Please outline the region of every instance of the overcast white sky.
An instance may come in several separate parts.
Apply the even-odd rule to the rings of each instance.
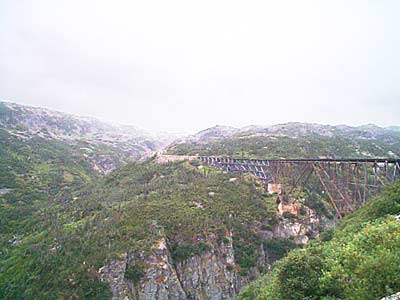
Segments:
[[[0,0],[0,99],[19,103],[45,107],[139,126],[152,130],[195,131],[218,124],[238,126],[253,124],[269,124],[296,121],[354,125],[368,123],[383,125],[400,125],[400,1],[371,0],[271,1],[167,0],[156,1],[44,0]]]

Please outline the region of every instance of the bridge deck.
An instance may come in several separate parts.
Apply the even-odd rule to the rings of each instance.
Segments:
[[[375,163],[373,162],[380,163],[400,163],[400,158],[307,158],[285,159],[256,159],[240,158],[230,157],[208,156],[199,156],[199,159],[214,159],[217,161],[234,161],[238,162],[242,161],[249,162],[263,162],[261,161],[270,162],[346,162],[350,163],[354,162],[355,163],[364,162]]]

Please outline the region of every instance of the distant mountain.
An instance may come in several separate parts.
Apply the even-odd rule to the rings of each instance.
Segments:
[[[289,122],[291,123],[278,124],[264,127],[262,126],[252,125],[239,128],[218,125],[201,131],[185,139],[189,141],[207,141],[237,136],[237,137],[260,136],[273,136],[275,135],[296,137],[314,134],[331,137],[336,136],[355,137],[359,138],[374,139],[382,137],[388,137],[391,131],[395,131],[400,130],[400,127],[394,126],[385,128],[370,124],[353,127],[345,125],[338,125],[336,126],[311,123]]]
[[[103,122],[91,117],[82,117],[42,108],[26,106],[13,103],[2,102],[2,106],[0,124],[4,127],[11,128],[15,130],[22,131],[32,134],[42,134],[43,137],[74,140],[79,139],[91,140],[104,143],[118,141],[128,141],[134,138],[142,138],[149,134],[132,126],[116,125]]]
[[[216,126],[205,130],[174,143],[168,148],[167,153],[185,155],[224,155],[268,158],[319,157],[400,157],[400,132],[390,128],[383,128],[372,124],[355,127],[344,125],[336,126],[294,122],[265,127],[259,126],[249,126],[240,128]]]
[[[208,141],[218,139],[225,137],[229,137],[235,134],[240,132],[240,129],[235,128],[230,126],[223,126],[217,125],[214,127],[212,127],[201,131],[192,137],[189,137],[188,139],[191,140],[191,138],[195,141]]]
[[[107,123],[91,117],[82,117],[41,108],[27,106],[5,102],[0,102],[0,129],[4,130],[8,134],[21,140],[40,139],[44,142],[49,141],[56,141],[77,148],[82,154],[86,158],[91,160],[94,168],[101,172],[108,172],[127,163],[128,161],[135,160],[148,156],[155,152],[160,150],[175,137],[165,134],[154,135],[132,126]]]

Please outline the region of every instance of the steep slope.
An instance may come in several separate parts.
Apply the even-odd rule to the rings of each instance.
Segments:
[[[0,221],[0,231],[3,235],[5,230],[9,225],[12,220],[24,222],[23,216],[27,216],[28,211],[32,212],[35,211],[35,207],[45,206],[49,198],[56,195],[61,191],[66,191],[73,187],[81,187],[101,175],[93,169],[92,161],[85,159],[84,152],[78,146],[74,146],[55,140],[46,140],[40,137],[33,137],[27,140],[22,140],[0,128],[0,138],[2,142],[0,144],[0,186],[1,196],[4,202],[0,209],[1,216]],[[7,205],[3,204],[7,201]]]
[[[134,160],[148,155],[163,146],[167,140],[157,141],[147,134],[129,126],[110,125],[90,118],[78,117],[45,109],[25,106],[0,101],[0,196],[8,204],[0,206],[0,241],[1,245],[22,235],[25,231],[30,232],[42,223],[35,216],[40,209],[53,197],[61,192],[80,187],[105,174]],[[18,234],[12,231],[19,227]]]
[[[219,170],[193,162],[181,162],[162,164],[151,160],[122,168],[84,189],[60,193],[37,213],[41,220],[41,228],[11,241],[3,248],[0,271],[0,299],[108,299],[112,294],[115,299],[231,299],[243,285],[267,270],[273,261],[282,256],[287,250],[301,245],[306,237],[316,237],[320,229],[333,224],[326,216],[317,214],[305,206],[301,215],[284,217],[276,212],[275,195],[266,194],[260,184],[252,176],[241,176],[233,178]],[[10,201],[2,199],[2,204],[7,206]]]
[[[216,127],[205,130],[195,135],[179,141],[170,146],[167,150],[167,154],[186,155],[222,155],[240,157],[275,158],[292,158],[301,157],[305,158],[326,157],[400,157],[400,133],[392,128],[385,129],[374,125],[369,125],[356,127],[344,126],[336,126],[302,123],[288,123],[266,127],[251,126],[238,129],[225,130],[220,134],[220,127]]]
[[[246,287],[238,298],[242,300],[253,299],[273,300],[304,299],[337,299],[366,300],[380,299],[400,291],[400,218],[400,182],[398,181],[385,188],[384,192],[353,214],[349,216],[332,232],[325,233],[320,241],[311,243],[304,249],[290,252],[287,257],[276,263],[272,272],[260,278]]]
[[[73,191],[80,189],[116,168],[147,155],[162,146],[165,141],[159,142],[131,127],[109,125],[92,119],[77,117],[53,111],[0,102],[0,250],[0,255],[4,255],[27,236],[38,234],[49,228],[47,209],[59,205],[68,207],[68,200],[72,197]]]

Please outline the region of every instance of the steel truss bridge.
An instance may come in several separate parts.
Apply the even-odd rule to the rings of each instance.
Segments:
[[[250,173],[262,180],[265,185],[273,183],[282,184],[285,188],[283,193],[289,195],[298,187],[304,187],[311,181],[319,183],[320,188],[326,193],[339,218],[343,218],[343,215],[353,211],[366,202],[368,198],[377,194],[385,184],[400,178],[400,159],[382,158],[360,158],[338,159],[253,159],[201,156],[196,158],[203,162],[233,173]]]

